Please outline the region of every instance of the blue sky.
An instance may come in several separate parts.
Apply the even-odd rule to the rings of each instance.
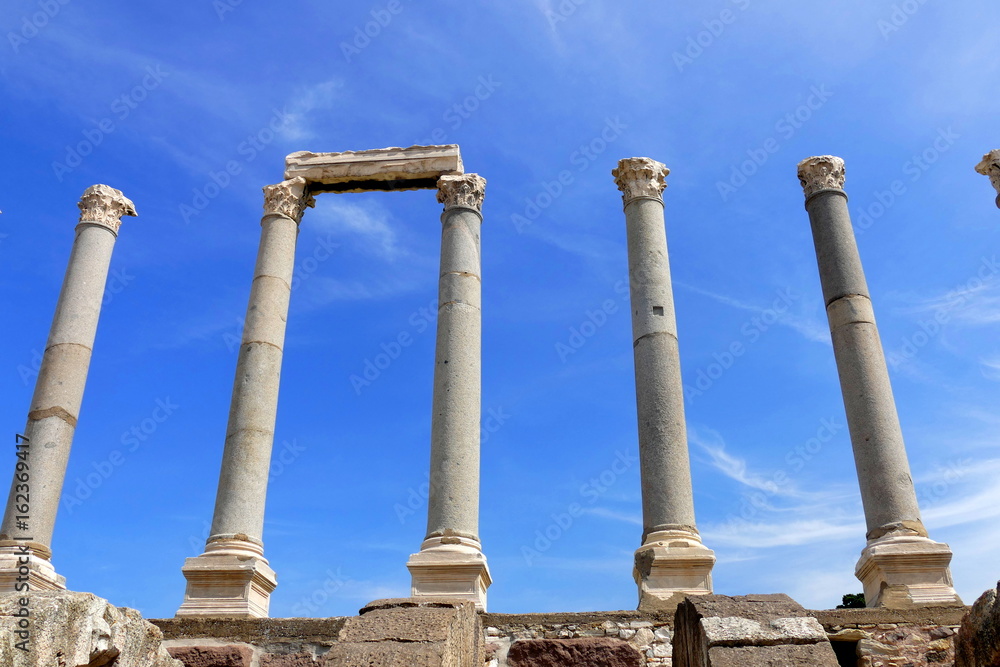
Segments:
[[[786,592],[808,607],[829,608],[860,587],[852,572],[864,542],[864,521],[796,163],[808,156],[833,153],[846,159],[848,192],[923,513],[932,537],[952,545],[955,585],[968,603],[996,582],[1000,352],[995,333],[1000,317],[999,213],[989,181],[972,170],[985,151],[1000,147],[996,2],[923,0],[794,4],[764,0],[679,3],[518,0],[503,3],[297,2],[274,8],[233,0],[149,3],[11,0],[0,23],[3,169],[0,202],[0,292],[7,323],[0,353],[0,420],[11,438],[22,429],[85,188],[99,182],[121,189],[139,209],[120,231],[54,542],[54,563],[73,589],[91,591],[154,617],[172,616],[183,598],[182,562],[202,550],[214,501],[239,337],[258,240],[263,186],[281,180],[284,155],[297,150],[336,151],[431,143],[460,143],[466,167],[488,179],[483,231],[483,411],[481,535],[494,579],[489,608],[500,613],[635,608],[631,563],[641,535],[633,367],[627,299],[620,289],[627,267],[622,203],[610,171],[622,157],[649,156],[671,167],[665,198],[698,523],[707,545],[716,551],[715,589],[726,594]],[[323,196],[302,221],[288,329],[264,540],[280,584],[270,603],[272,616],[352,614],[371,599],[408,594],[407,558],[423,540],[428,456],[440,207],[431,191]],[[412,338],[368,386],[350,381],[405,332]],[[576,502],[585,510],[567,526],[563,514]]]

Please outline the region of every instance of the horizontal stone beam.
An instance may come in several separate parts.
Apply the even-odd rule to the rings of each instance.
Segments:
[[[289,154],[286,158],[285,180],[303,176],[309,183],[311,193],[332,192],[351,192],[425,189],[435,188],[439,177],[448,174],[463,174],[463,167],[458,144],[431,146],[412,146],[408,148],[388,148],[360,151],[348,151],[336,153],[316,153],[301,151]]]

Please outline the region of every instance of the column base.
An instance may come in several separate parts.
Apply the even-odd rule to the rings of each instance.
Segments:
[[[635,553],[634,579],[638,587],[640,611],[673,611],[686,595],[712,594],[711,572],[716,560],[714,552],[703,545],[697,535],[684,530],[668,530],[651,533],[644,544]]]
[[[276,575],[262,554],[262,547],[242,541],[227,540],[210,543],[205,553],[197,557],[186,559],[182,571],[187,581],[184,601],[176,613],[176,617],[221,617],[264,618],[268,617],[270,595],[277,586]]]
[[[953,554],[947,544],[935,542],[926,537],[897,535],[873,540],[864,548],[855,569],[856,577],[862,582],[867,606],[900,609],[934,606],[959,606],[963,604],[954,588],[949,566]]]
[[[411,597],[418,598],[462,599],[473,601],[478,611],[486,611],[487,601],[487,590],[492,581],[485,556],[478,541],[460,537],[436,537],[424,540],[420,551],[409,558],[407,566],[411,574]]]
[[[27,554],[18,546],[6,545],[0,548],[0,594],[7,593],[49,590],[66,590],[66,578],[57,573],[50,560],[29,549]],[[26,556],[28,560],[26,574],[22,569],[25,565],[23,560]],[[22,586],[27,583],[27,590]]]

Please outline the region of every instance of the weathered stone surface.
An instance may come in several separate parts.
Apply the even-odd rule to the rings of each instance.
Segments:
[[[183,663],[185,667],[250,667],[253,656],[253,651],[251,647],[230,645],[231,646],[202,646],[168,647],[167,649],[171,656]]]
[[[828,644],[809,644],[803,645],[759,646],[747,647],[714,647],[709,650],[707,666],[715,667],[785,667],[827,665],[835,666],[838,664],[831,648]]]
[[[312,655],[307,653],[295,653],[293,654],[270,654],[262,655],[259,662],[259,667],[315,667],[317,664]]]
[[[823,627],[799,605],[785,594],[731,597],[718,595],[689,596],[679,605],[675,617],[673,651],[673,667],[706,667],[718,665],[797,665],[801,664],[837,666],[837,659]],[[739,651],[727,649],[747,649]]]
[[[145,620],[133,609],[119,608],[92,594],[63,591],[41,591],[0,595],[0,665],[7,667],[98,667],[112,664],[116,667],[183,667],[182,663],[173,659],[161,645],[162,634],[158,628]],[[19,628],[19,610],[24,607],[21,601],[26,601],[30,616],[28,652],[21,650],[15,645],[24,638],[15,634]]]
[[[358,617],[348,618],[340,634],[340,640],[346,642],[374,642],[390,640],[421,642],[447,641],[456,613],[453,609],[421,609],[417,614],[411,609],[398,608],[375,610]]]
[[[472,662],[448,662],[446,648],[440,643],[427,644],[383,642],[385,643],[351,643],[337,644],[318,661],[320,667],[448,667],[455,665],[474,667]]]
[[[1000,667],[1000,604],[997,599],[1000,595],[1000,582],[996,589],[985,592],[973,605],[962,621],[955,643],[955,667]]]
[[[285,180],[303,176],[308,181],[313,191],[357,192],[371,190],[406,190],[424,188],[434,188],[439,178],[447,174],[463,174],[463,168],[458,144],[433,146],[412,146],[408,148],[388,148],[360,151],[349,151],[333,153],[316,153],[301,151],[289,154],[286,158]]]
[[[639,667],[645,663],[642,655],[628,643],[617,638],[593,638],[522,640],[513,643],[507,655],[509,667],[574,667],[580,665],[591,667]]]
[[[976,165],[975,169],[979,173],[988,176],[992,185],[998,194],[996,201],[998,207],[1000,207],[1000,150],[993,150],[984,155],[982,161]]]

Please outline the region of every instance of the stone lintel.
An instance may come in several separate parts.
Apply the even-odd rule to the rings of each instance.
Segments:
[[[286,158],[285,180],[303,176],[310,184],[310,191],[315,193],[328,192],[349,192],[430,189],[435,188],[440,176],[464,173],[458,144],[432,146],[412,146],[408,148],[386,148],[361,151],[351,151],[327,153],[316,153],[301,151],[289,154]]]

